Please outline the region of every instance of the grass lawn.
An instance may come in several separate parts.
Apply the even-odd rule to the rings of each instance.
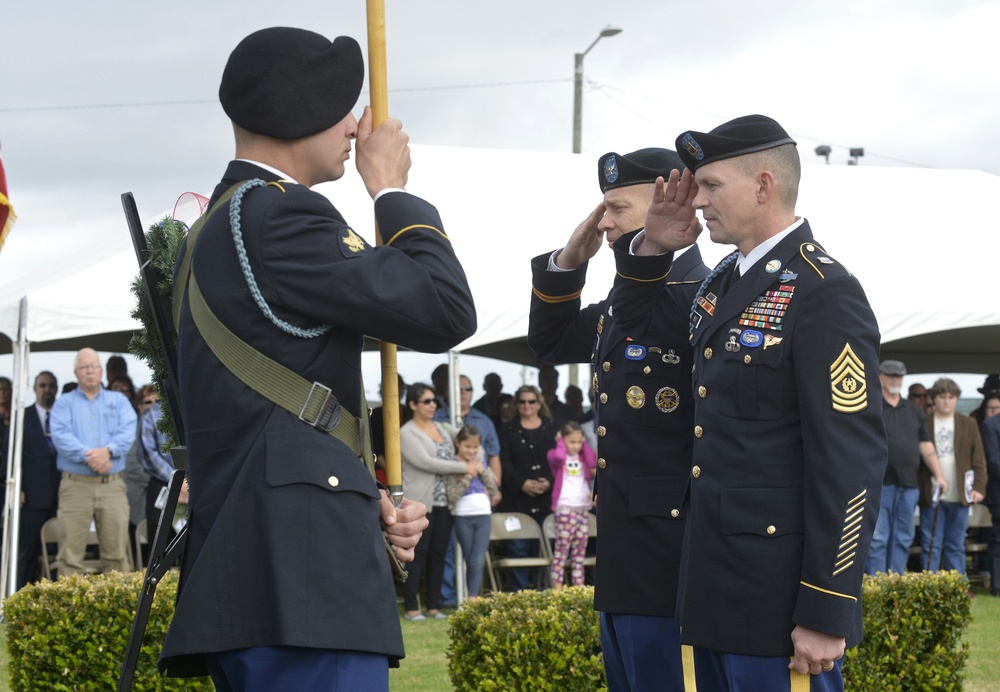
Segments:
[[[400,668],[390,671],[390,686],[392,690],[411,692],[446,692],[452,689],[447,670],[448,624],[446,620],[429,620],[418,622],[401,621],[407,655]],[[967,640],[970,644],[970,655],[966,668],[966,692],[994,692],[1000,688],[1000,598],[991,598],[980,588],[973,588],[977,595],[972,604],[973,621],[967,632]],[[9,692],[5,629],[0,626],[0,692]]]

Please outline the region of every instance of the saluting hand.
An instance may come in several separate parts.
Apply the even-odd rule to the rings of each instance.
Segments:
[[[602,201],[585,220],[578,225],[571,235],[566,245],[556,256],[555,264],[562,269],[571,270],[576,269],[589,259],[595,256],[603,243],[603,233],[598,226],[605,212],[605,206]]]
[[[686,168],[682,175],[675,169],[670,172],[667,182],[660,176],[655,182],[652,200],[647,210],[643,241],[635,252],[639,255],[651,255],[680,250],[693,244],[702,230],[701,225],[696,216],[693,201],[697,194],[698,187],[691,172]]]
[[[356,167],[364,182],[368,192],[373,199],[381,191],[390,188],[405,188],[411,163],[408,136],[402,130],[401,122],[397,119],[388,118],[373,131],[373,117],[370,107],[365,107],[362,119],[358,122],[356,142]]]
[[[383,531],[390,543],[394,546],[396,557],[402,562],[411,562],[414,558],[414,550],[424,530],[428,527],[429,523],[426,517],[427,507],[422,503],[404,498],[399,508],[395,507],[391,499],[384,490],[381,490],[380,506]]]

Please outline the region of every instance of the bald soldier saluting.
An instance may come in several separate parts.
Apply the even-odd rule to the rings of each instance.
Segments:
[[[845,648],[857,645],[862,638],[861,589],[864,563],[877,518],[887,450],[878,373],[879,329],[860,283],[815,240],[807,220],[794,214],[801,168],[795,142],[773,118],[753,115],[732,120],[707,133],[688,131],[676,138],[677,149],[698,183],[693,205],[701,210],[712,241],[737,248],[717,266],[696,295],[690,325],[694,356],[695,415],[693,464],[690,471],[690,502],[681,567],[678,604],[683,643],[693,645],[698,688],[716,691],[844,690],[840,667]]]
[[[433,205],[404,191],[410,161],[407,139],[398,120],[387,120],[374,131],[368,108],[358,123],[352,113],[364,80],[363,56],[356,40],[341,36],[332,41],[304,29],[270,28],[250,34],[232,52],[221,79],[220,100],[235,129],[236,153],[210,203],[232,195],[207,221],[195,242],[189,236],[178,266],[179,283],[190,255],[190,279],[180,317],[178,351],[181,412],[186,426],[190,475],[190,520],[176,611],[162,651],[161,668],[175,676],[211,675],[219,690],[388,690],[388,668],[404,655],[390,563],[383,540],[383,529],[400,559],[409,560],[426,522],[424,505],[408,501],[395,510],[361,459],[371,452],[358,446],[359,417],[363,408],[360,360],[364,334],[429,353],[448,350],[476,331],[475,307],[466,278]],[[207,308],[239,339],[304,380],[309,394],[292,412],[249,387],[220,360],[200,326],[206,316],[194,293],[196,280]],[[313,185],[342,178],[355,139],[357,168],[371,197],[384,246],[371,248]],[[306,414],[305,403],[318,398],[328,416]]]

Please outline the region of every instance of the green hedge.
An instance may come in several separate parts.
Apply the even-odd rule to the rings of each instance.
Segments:
[[[593,587],[569,587],[557,591],[501,593],[467,602],[449,618],[450,645],[448,650],[449,672],[455,690],[483,692],[577,692],[606,689],[600,643],[598,614],[593,610]]]
[[[4,610],[6,622],[11,689],[17,692],[33,690],[80,691],[116,689],[144,575],[139,572],[125,573],[114,572],[101,575],[78,575],[51,582],[46,581],[26,586],[6,600]],[[133,689],[137,691],[162,690],[214,690],[209,678],[185,679],[162,678],[155,665],[173,612],[178,574],[169,571],[157,588],[137,667]]]
[[[968,657],[968,643],[962,642],[963,633],[971,620],[971,603],[966,576],[953,572],[895,574],[866,577],[863,586],[864,610],[864,643],[846,654],[844,666],[845,689],[858,691],[909,692],[916,690],[962,690],[965,663]]]
[[[588,691],[607,689],[600,646],[598,614],[593,611],[593,588],[575,587],[558,591],[503,593],[469,602],[449,619],[449,673],[456,691]],[[917,690],[961,690],[969,647],[961,638],[972,617],[966,577],[954,572],[866,576],[863,586],[865,642],[848,652],[843,667],[846,692],[909,692]]]

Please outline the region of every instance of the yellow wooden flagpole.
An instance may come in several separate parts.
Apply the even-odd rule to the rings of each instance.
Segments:
[[[381,385],[384,421],[384,441],[387,483],[394,505],[400,506],[403,496],[400,443],[399,438],[400,416],[397,359],[397,346],[384,341],[380,344],[382,381]],[[378,127],[388,116],[386,44],[384,0],[367,0],[367,25],[368,31],[370,103],[373,119],[373,129]],[[383,239],[376,223],[376,245],[383,245]]]

